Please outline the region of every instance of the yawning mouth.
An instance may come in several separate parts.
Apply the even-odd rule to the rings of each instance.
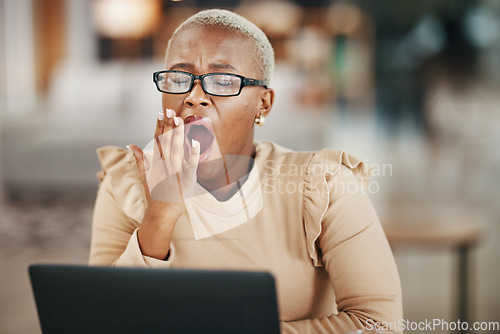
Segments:
[[[192,124],[189,128],[187,135],[187,137],[190,143],[191,143],[193,138],[194,139],[200,143],[200,153],[204,152],[209,148],[213,141],[214,136],[212,134],[205,126],[196,124]]]
[[[207,160],[211,150],[215,137],[214,131],[210,120],[206,117],[199,115],[190,115],[184,120],[185,126],[185,143],[187,147],[191,147],[193,139],[200,143],[200,157],[199,162],[202,163]]]

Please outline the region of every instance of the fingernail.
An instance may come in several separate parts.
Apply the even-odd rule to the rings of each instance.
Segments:
[[[176,117],[174,119],[174,123],[177,127],[179,124],[179,119],[180,118]]]
[[[133,152],[129,145],[126,145],[127,150],[131,153],[133,154]]]
[[[199,143],[199,142],[193,139],[192,140],[192,147],[194,148],[198,147]]]
[[[164,120],[164,115],[161,111],[158,115],[158,119],[161,121]]]
[[[172,116],[172,110],[170,109],[166,109],[166,114],[167,118],[171,118]]]

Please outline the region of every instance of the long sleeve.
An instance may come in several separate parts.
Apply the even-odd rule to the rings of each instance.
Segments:
[[[159,267],[166,268],[170,267],[175,250],[171,248],[169,260],[163,261],[142,255],[137,238],[137,231],[144,214],[146,200],[135,167],[133,158],[123,149],[112,147],[107,147],[97,151],[104,171],[99,173],[100,184],[94,209],[89,264],[94,265],[149,267]]]
[[[322,175],[313,175],[311,181],[313,185],[306,194],[306,233],[309,237],[311,257],[316,266],[323,266],[328,273],[335,293],[338,313],[316,319],[309,319],[282,323],[282,333],[342,333],[376,323],[384,324],[395,323],[402,318],[402,305],[400,281],[393,255],[374,209],[364,190],[361,172],[363,168],[359,162],[352,163],[347,155],[342,154],[343,163]],[[318,187],[321,183],[326,191],[321,192]],[[322,179],[323,183],[314,182]]]

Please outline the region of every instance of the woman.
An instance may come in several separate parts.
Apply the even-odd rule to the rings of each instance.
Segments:
[[[166,70],[154,73],[154,79],[162,95],[163,110],[159,113],[151,153],[146,153],[132,144],[129,151],[109,146],[98,151],[103,170],[99,175],[101,182],[95,209],[90,264],[97,265],[222,269],[269,270],[276,277],[282,331],[299,333],[322,332],[342,333],[355,328],[363,328],[367,323],[396,321],[402,317],[400,283],[392,254],[374,209],[361,188],[369,173],[362,162],[340,151],[293,152],[270,142],[253,142],[253,124],[262,125],[273,104],[275,91],[268,87],[274,63],[272,47],[263,32],[244,18],[226,10],[208,10],[197,13],[182,24],[171,37],[166,52]]]

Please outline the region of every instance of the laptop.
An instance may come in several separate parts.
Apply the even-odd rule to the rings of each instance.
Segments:
[[[279,320],[274,277],[270,273],[262,272],[191,270],[181,269],[120,268],[67,265],[34,264],[29,267],[30,278],[43,334],[112,333],[128,334],[147,333],[280,333]]]

